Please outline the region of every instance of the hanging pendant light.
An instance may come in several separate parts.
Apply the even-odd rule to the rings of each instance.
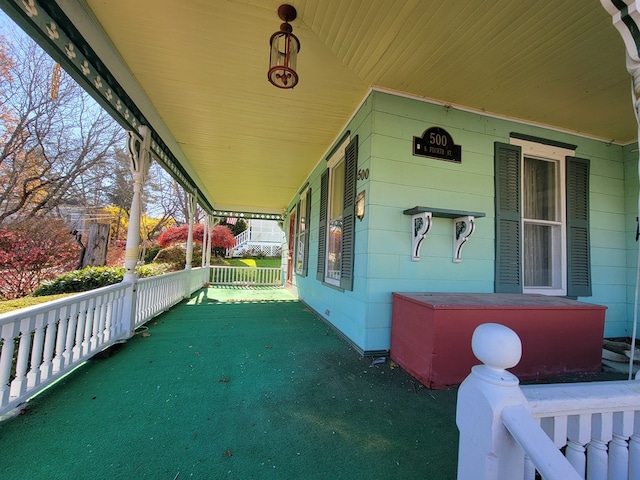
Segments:
[[[297,17],[297,12],[293,6],[286,4],[282,4],[278,9],[278,15],[285,23],[281,24],[280,31],[274,33],[270,39],[270,61],[268,75],[269,82],[279,88],[288,89],[297,85],[298,81],[298,75],[295,69],[296,67],[297,55],[300,49],[300,43],[297,37],[292,34],[292,26],[288,23]]]

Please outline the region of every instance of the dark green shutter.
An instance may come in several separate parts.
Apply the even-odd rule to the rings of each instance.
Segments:
[[[522,240],[520,187],[521,175],[521,150],[519,146],[496,142],[494,146],[495,188],[495,243],[496,247],[495,256],[495,293],[522,293],[523,289],[522,272],[522,259],[521,250]]]
[[[566,157],[566,198],[567,220],[567,295],[571,297],[591,296],[590,246],[589,233],[589,160],[572,157]]]
[[[300,233],[300,213],[301,201],[299,200],[296,205],[295,210],[295,224],[294,231],[295,231],[293,243],[293,270],[297,275],[298,273],[297,265],[299,252],[298,248]]]
[[[304,213],[305,217],[305,226],[304,249],[304,253],[302,269],[302,275],[306,277],[308,273],[309,242],[310,230],[311,199],[311,188],[308,188],[306,195],[306,210]]]
[[[319,216],[318,243],[317,279],[324,282],[325,272],[326,242],[327,215],[328,199],[328,191],[329,171],[327,168],[323,173],[321,177],[320,208]]]
[[[345,149],[345,174],[343,206],[341,252],[340,279],[340,287],[346,290],[353,290],[354,244],[355,246],[355,209],[357,165],[358,143],[358,136],[356,135]]]

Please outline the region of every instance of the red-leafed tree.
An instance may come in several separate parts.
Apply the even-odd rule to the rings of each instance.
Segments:
[[[188,237],[188,226],[187,224],[170,228],[166,230],[158,237],[157,241],[163,248],[177,243],[183,243],[187,241]],[[212,247],[228,248],[232,248],[235,244],[235,239],[229,228],[225,226],[217,225],[213,229],[211,241]],[[194,242],[202,244],[203,239],[204,227],[202,224],[195,224],[193,231],[193,236]]]
[[[28,295],[43,281],[55,278],[62,273],[73,270],[78,262],[80,248],[68,229],[61,220],[32,218],[18,223],[9,224],[0,229],[0,297],[7,299],[19,298]]]

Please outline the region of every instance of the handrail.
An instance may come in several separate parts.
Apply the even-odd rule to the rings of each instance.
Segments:
[[[282,285],[282,268],[278,267],[244,267],[222,266],[211,266],[211,284],[218,285],[246,285],[257,286],[262,285],[269,286],[277,286]]]
[[[458,480],[534,480],[536,470],[546,479],[565,480],[576,478],[599,479],[640,479],[640,381],[622,381],[520,386],[518,378],[506,370],[520,362],[522,349],[519,337],[505,326],[490,323],[478,326],[472,337],[472,351],[483,364],[475,366],[458,390],[456,422],[460,431],[458,463]]]
[[[502,411],[501,417],[505,426],[527,455],[545,480],[583,480],[582,478],[535,421],[527,409],[521,405],[506,406]]]
[[[138,280],[134,283],[123,282],[0,315],[0,416],[13,409],[99,352],[132,336],[135,328],[185,298],[204,285],[209,270],[205,268],[195,268]]]
[[[0,416],[20,404],[101,350],[127,337],[128,331],[123,315],[126,296],[133,286],[129,283],[122,283],[104,287],[88,292],[7,313],[0,316]]]

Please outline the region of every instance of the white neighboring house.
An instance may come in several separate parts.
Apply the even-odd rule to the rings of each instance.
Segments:
[[[226,255],[228,257],[255,256],[260,255],[271,257],[281,256],[282,248],[285,241],[285,234],[276,220],[251,219],[247,221],[248,229],[235,237],[236,241],[235,247],[227,250]]]

